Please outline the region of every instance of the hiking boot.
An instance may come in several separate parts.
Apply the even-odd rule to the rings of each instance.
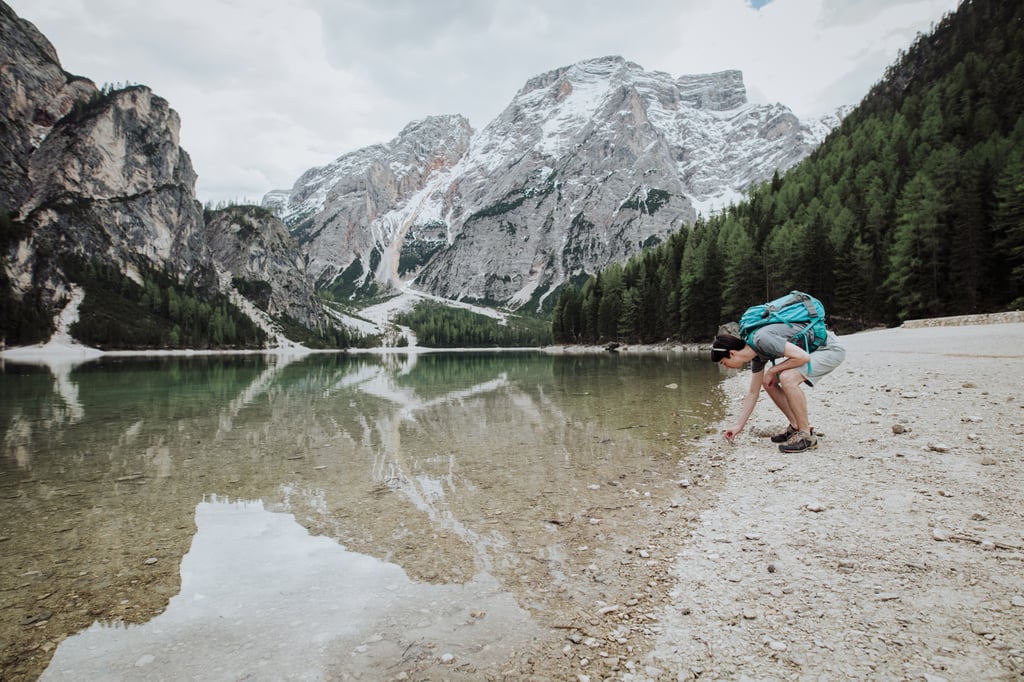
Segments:
[[[799,430],[790,424],[784,432],[780,432],[770,437],[773,443],[785,443]]]
[[[798,432],[798,429],[790,425],[787,428],[785,432],[781,432],[771,436],[771,441],[774,443],[783,443],[789,440],[792,436]],[[824,434],[817,432],[814,427],[810,427],[810,433],[815,436],[823,436]]]
[[[787,453],[801,452],[807,450],[817,448],[817,438],[812,434],[802,431],[796,431],[789,440],[779,446],[780,451]]]

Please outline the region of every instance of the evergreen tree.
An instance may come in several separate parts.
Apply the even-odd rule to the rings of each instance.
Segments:
[[[1024,150],[1018,148],[1011,156],[996,180],[995,191],[996,203],[993,219],[998,248],[1009,265],[1010,275],[1004,283],[1011,301],[1010,306],[1018,308],[1024,305],[1024,229]]]
[[[725,220],[719,233],[717,249],[723,255],[722,304],[720,315],[720,320],[737,320],[744,310],[751,305],[767,300],[764,273],[764,261],[755,249],[754,241],[738,219],[730,218]]]
[[[927,173],[922,171],[909,182],[898,204],[897,226],[891,259],[891,272],[886,283],[899,316],[903,319],[933,315],[941,312],[940,298],[942,258],[942,223],[941,218],[946,206],[935,184]]]

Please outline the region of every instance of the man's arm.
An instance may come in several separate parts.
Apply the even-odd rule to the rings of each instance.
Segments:
[[[732,442],[745,426],[755,407],[758,400],[764,376],[764,370],[752,374],[751,381],[748,391],[744,397],[741,412],[735,426],[726,430],[723,434],[727,441]]]
[[[785,370],[798,368],[806,364],[810,359],[810,354],[806,352],[803,348],[790,342],[786,342],[784,349],[785,360],[768,368],[764,377],[765,387],[770,388],[777,380],[778,374]]]

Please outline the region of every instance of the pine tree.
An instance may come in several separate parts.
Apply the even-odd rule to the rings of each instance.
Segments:
[[[897,225],[891,259],[891,272],[886,283],[898,313],[902,319],[939,314],[941,310],[939,291],[941,271],[941,215],[945,207],[944,202],[931,178],[924,172],[920,172],[908,183],[898,204]]]
[[[993,218],[994,228],[998,241],[998,247],[1009,266],[1010,276],[1006,284],[1011,301],[1011,306],[1019,308],[1024,304],[1024,238],[1024,150],[1018,149],[1013,153],[997,179],[995,189],[996,205]]]

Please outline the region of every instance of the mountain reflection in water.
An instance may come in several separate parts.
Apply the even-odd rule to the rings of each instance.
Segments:
[[[79,632],[90,647],[128,637],[165,637],[164,643],[125,663],[139,680],[212,617],[184,590],[210,582],[200,573],[217,570],[229,604],[232,591],[246,586],[249,595],[233,597],[248,610],[228,611],[240,627],[224,641],[239,648],[277,627],[282,644],[291,641],[290,624],[307,643],[300,660],[315,668],[317,652],[349,672],[372,660],[371,651],[420,643],[400,653],[388,649],[391,662],[472,652],[474,658],[496,654],[502,625],[528,634],[535,623],[551,625],[578,596],[580,578],[601,554],[616,553],[632,541],[630,516],[671,502],[689,434],[700,433],[720,408],[717,367],[688,355],[551,356],[540,353],[434,353],[418,355],[213,356],[156,358],[105,358],[73,367],[45,368],[6,363],[0,383],[0,540],[0,599],[14,617],[0,624],[5,671],[43,666],[64,635]],[[364,586],[371,613],[349,613],[363,601],[335,596],[339,586],[319,574],[328,560],[341,575],[373,562],[376,583]],[[282,523],[308,535],[289,543],[302,558],[267,573],[259,562],[279,564],[289,558],[273,548]],[[192,558],[220,522],[268,530],[211,542],[209,560]],[[418,621],[388,600],[387,584],[395,584]],[[415,635],[430,621],[457,634]],[[82,646],[75,638],[58,647],[56,662]],[[267,650],[243,659],[253,664],[285,655]],[[305,601],[318,582],[320,605]],[[245,561],[234,545],[254,545]],[[344,624],[362,623],[358,635]],[[141,628],[108,624],[149,623]],[[222,500],[258,500],[229,505]],[[220,594],[204,587],[197,594]]]
[[[244,679],[255,673],[262,679],[335,679],[330,672],[382,671],[398,660],[418,641],[444,641],[452,648],[445,652],[460,660],[471,657],[478,666],[498,661],[538,634],[538,628],[509,594],[501,591],[495,579],[483,573],[463,585],[432,585],[412,582],[399,566],[346,550],[328,538],[312,536],[289,514],[267,512],[261,502],[230,502],[212,500],[196,506],[197,533],[181,564],[181,593],[171,599],[166,611],[143,625],[95,625],[62,643],[41,680],[184,679]]]

